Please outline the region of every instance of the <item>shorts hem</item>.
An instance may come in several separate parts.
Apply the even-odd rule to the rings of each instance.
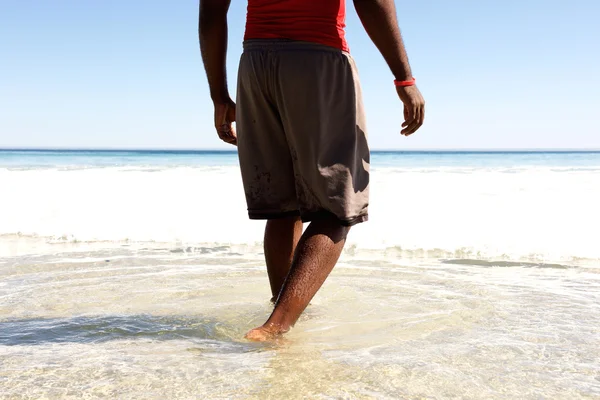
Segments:
[[[293,210],[291,211],[252,211],[248,211],[249,218],[253,220],[279,219],[284,218],[295,216],[300,216],[300,210]]]
[[[350,218],[340,218],[328,211],[323,210],[312,212],[306,212],[302,213],[298,210],[294,210],[290,211],[248,211],[249,218],[252,220],[265,220],[286,218],[295,216],[300,217],[303,223],[310,222],[316,220],[331,219],[335,219],[343,226],[350,227],[360,223],[367,222],[368,220],[368,214],[366,213]]]
[[[321,210],[321,211],[302,213],[301,216],[303,222],[310,222],[316,220],[331,219],[331,218],[335,219],[343,226],[350,227],[360,223],[368,221],[368,213],[363,214],[350,218],[339,218],[329,211]]]

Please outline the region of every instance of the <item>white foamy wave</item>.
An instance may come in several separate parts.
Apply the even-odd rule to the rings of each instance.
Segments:
[[[375,168],[372,173],[370,221],[354,228],[349,239],[349,248],[363,250],[391,249],[402,250],[394,254],[435,255],[458,255],[476,257],[535,258],[544,259],[600,258],[600,248],[597,244],[597,232],[600,226],[600,214],[596,211],[600,200],[600,171],[596,169],[560,169],[538,168],[511,170],[450,168],[422,171]],[[186,243],[255,244],[262,240],[263,223],[247,219],[239,168],[231,167],[116,168],[0,170],[0,235],[27,235],[70,241],[118,241]]]

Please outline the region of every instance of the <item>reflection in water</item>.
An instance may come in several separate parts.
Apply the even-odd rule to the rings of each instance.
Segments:
[[[520,267],[543,268],[550,268],[563,269],[572,268],[572,266],[565,265],[561,264],[551,263],[542,263],[526,262],[518,261],[520,262],[508,261],[490,261],[486,260],[464,259],[449,259],[440,261],[444,264],[449,264],[468,265],[472,266],[495,267]]]
[[[46,319],[42,318],[18,320],[7,320],[2,322],[2,329],[0,333],[0,345],[41,345],[51,343],[99,343],[112,340],[129,339],[170,340],[181,339],[221,341],[232,342],[232,329],[213,319],[206,319],[196,316],[192,318],[155,316],[149,315],[107,316],[56,318]]]

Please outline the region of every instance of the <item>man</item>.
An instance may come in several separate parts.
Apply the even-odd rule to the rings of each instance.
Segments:
[[[215,124],[219,138],[237,147],[250,219],[267,219],[264,246],[267,269],[275,308],[265,324],[248,332],[245,338],[258,341],[268,340],[286,332],[292,327],[332,270],[342,251],[350,226],[367,220],[369,169],[369,155],[362,102],[356,67],[349,54],[344,34],[345,20],[345,0],[249,0],[243,54],[240,61],[236,105],[229,96],[226,76],[227,16],[230,0],[200,0],[199,31],[201,49],[215,111]],[[398,94],[404,105],[403,135],[409,136],[422,125],[424,117],[424,100],[415,85],[397,22],[394,0],[354,0],[355,7],[364,27],[391,69]],[[302,222],[311,222],[303,234]],[[237,135],[232,125],[237,117]]]

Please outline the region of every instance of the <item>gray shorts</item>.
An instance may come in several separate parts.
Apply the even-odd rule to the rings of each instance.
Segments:
[[[239,68],[236,111],[239,159],[250,219],[270,219],[298,215],[305,221],[334,216],[344,225],[352,225],[368,220],[369,168],[370,159],[361,94],[355,63],[348,53],[331,47],[311,43],[283,40],[251,40],[245,42]]]

